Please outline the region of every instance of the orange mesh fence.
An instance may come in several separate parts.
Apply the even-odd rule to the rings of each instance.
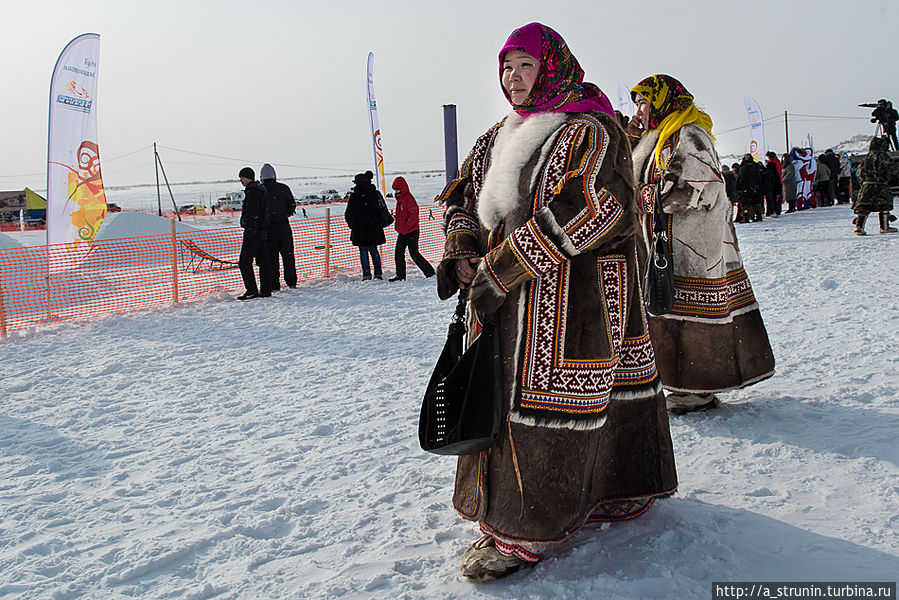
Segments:
[[[29,327],[96,317],[123,311],[154,307],[207,297],[222,292],[243,291],[243,284],[237,265],[243,234],[242,228],[233,227],[225,229],[203,230],[95,242],[77,264],[62,260],[62,246],[40,246],[0,250],[0,336]],[[342,215],[291,221],[299,281],[361,273],[359,250],[350,243],[349,232]],[[444,246],[442,227],[443,209],[422,210],[421,214],[419,250],[426,259],[433,262],[441,258]],[[392,226],[385,230],[387,243],[380,247],[384,269],[393,268],[393,252],[397,235]]]

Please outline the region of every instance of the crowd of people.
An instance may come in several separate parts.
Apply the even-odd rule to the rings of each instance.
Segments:
[[[250,167],[244,167],[238,174],[245,191],[240,222],[244,232],[238,264],[246,291],[237,300],[248,300],[261,297],[270,297],[272,292],[280,289],[282,261],[284,283],[290,288],[296,288],[298,278],[296,269],[292,231],[288,220],[296,211],[296,203],[290,187],[277,180],[274,168],[266,162],[260,172],[260,181],[255,181],[255,171]],[[420,253],[418,247],[420,234],[418,205],[404,177],[395,177],[392,186],[396,201],[395,216],[391,215],[381,194],[373,183],[373,172],[367,172],[355,175],[344,216],[349,229],[351,243],[359,249],[363,280],[383,279],[382,263],[379,247],[386,242],[384,228],[393,223],[398,234],[394,254],[396,274],[389,281],[401,281],[406,279],[406,252],[427,279],[435,274],[434,268]],[[259,273],[258,285],[253,266],[255,262]]]
[[[835,153],[831,148],[814,158],[810,149],[794,148],[790,152],[779,157],[775,152],[766,152],[764,165],[750,154],[746,154],[740,163],[722,167],[726,183],[727,196],[735,208],[735,222],[742,223],[762,221],[766,217],[776,217],[782,214],[783,204],[787,205],[786,213],[850,202],[850,182],[854,176],[849,155],[845,152]]]

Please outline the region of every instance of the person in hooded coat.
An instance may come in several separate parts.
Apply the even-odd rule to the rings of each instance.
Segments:
[[[885,138],[875,137],[871,140],[868,153],[858,166],[857,173],[860,184],[860,189],[852,205],[853,212],[857,215],[853,222],[856,224],[855,233],[860,236],[866,235],[865,224],[869,214],[873,212],[879,212],[880,233],[896,233],[897,229],[891,226],[893,203],[893,195],[890,188],[890,181],[899,178],[899,165],[893,162],[887,152],[889,141]]]
[[[662,383],[669,392],[667,400],[670,411],[678,413],[717,405],[715,394],[747,386],[774,374],[774,358],[760,311],[742,261],[718,157],[711,134],[712,118],[695,106],[692,95],[677,79],[663,74],[647,77],[631,89],[637,113],[627,129],[643,133],[634,150],[634,176],[638,179],[637,194],[648,222],[652,217],[652,209],[660,184],[663,212],[669,215],[667,241],[674,260],[674,307],[669,314],[649,317],[650,334]],[[738,169],[737,188],[745,175],[764,168],[751,165],[751,158]]]
[[[394,226],[398,234],[395,247],[395,276],[390,281],[406,280],[406,272],[405,250],[408,248],[410,256],[426,278],[432,277],[435,272],[434,268],[420,253],[418,247],[420,234],[419,217],[419,207],[406,182],[403,177],[396,177],[392,184],[396,201],[396,206]]]
[[[284,281],[288,287],[295,288],[297,284],[297,276],[293,238],[289,219],[295,212],[296,203],[291,190],[286,184],[277,181],[275,170],[270,164],[266,163],[261,167],[260,178],[268,193],[269,200],[268,205],[270,219],[269,242],[269,248],[271,255],[270,262],[272,274],[272,290],[280,290],[280,264],[283,259],[284,273]]]
[[[545,25],[533,22],[514,31],[499,52],[499,83],[513,111],[478,139],[455,180],[448,183],[437,199],[445,205],[445,253],[437,271],[438,296],[445,300],[461,289],[468,291],[469,336],[477,332],[479,313],[498,313],[503,395],[502,423],[496,447],[458,458],[453,504],[460,515],[478,523],[483,536],[469,547],[460,560],[464,576],[480,581],[503,576],[544,556],[589,522],[632,518],[645,512],[655,499],[673,494],[677,484],[670,432],[640,293],[638,258],[646,255],[639,236],[629,142],[615,119],[610,101],[594,84],[584,82],[584,72],[560,35]]]
[[[372,265],[375,279],[383,279],[381,258],[378,246],[384,244],[386,240],[383,229],[381,204],[385,201],[372,182],[373,175],[371,171],[355,175],[354,180],[354,186],[349,197],[345,213],[345,220],[351,231],[350,239],[352,244],[359,247],[363,280],[372,280]],[[371,257],[371,265],[368,258]]]
[[[793,163],[792,157],[788,152],[782,156],[782,181],[783,201],[787,203],[788,208],[786,212],[791,213],[796,212],[796,201],[797,187],[796,172]]]

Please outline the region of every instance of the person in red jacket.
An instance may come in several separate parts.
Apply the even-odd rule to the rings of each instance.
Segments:
[[[406,279],[406,270],[405,251],[408,247],[410,257],[427,278],[433,276],[435,272],[433,267],[420,253],[418,249],[419,237],[419,210],[417,202],[409,190],[408,184],[403,177],[396,177],[392,184],[396,201],[395,221],[394,225],[398,235],[395,250],[395,264],[396,274],[388,281],[400,281]]]

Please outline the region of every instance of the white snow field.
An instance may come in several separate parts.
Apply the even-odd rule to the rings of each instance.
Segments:
[[[410,267],[410,280],[399,283],[342,278],[308,283],[244,304],[225,294],[199,302],[12,334],[0,343],[0,598],[199,599],[333,598],[603,600],[655,598],[710,599],[713,581],[895,581],[899,572],[899,289],[895,277],[899,234],[880,235],[869,221],[869,237],[855,237],[849,208],[836,205],[737,227],[743,255],[778,360],[776,376],[747,389],[723,395],[722,409],[670,419],[680,482],[679,492],[634,521],[584,529],[564,550],[532,568],[491,584],[474,584],[460,577],[458,557],[477,535],[476,526],[457,517],[451,506],[455,461],[420,451],[416,435],[420,400],[455,304],[437,300],[434,283]],[[389,276],[393,249],[381,247]]]

